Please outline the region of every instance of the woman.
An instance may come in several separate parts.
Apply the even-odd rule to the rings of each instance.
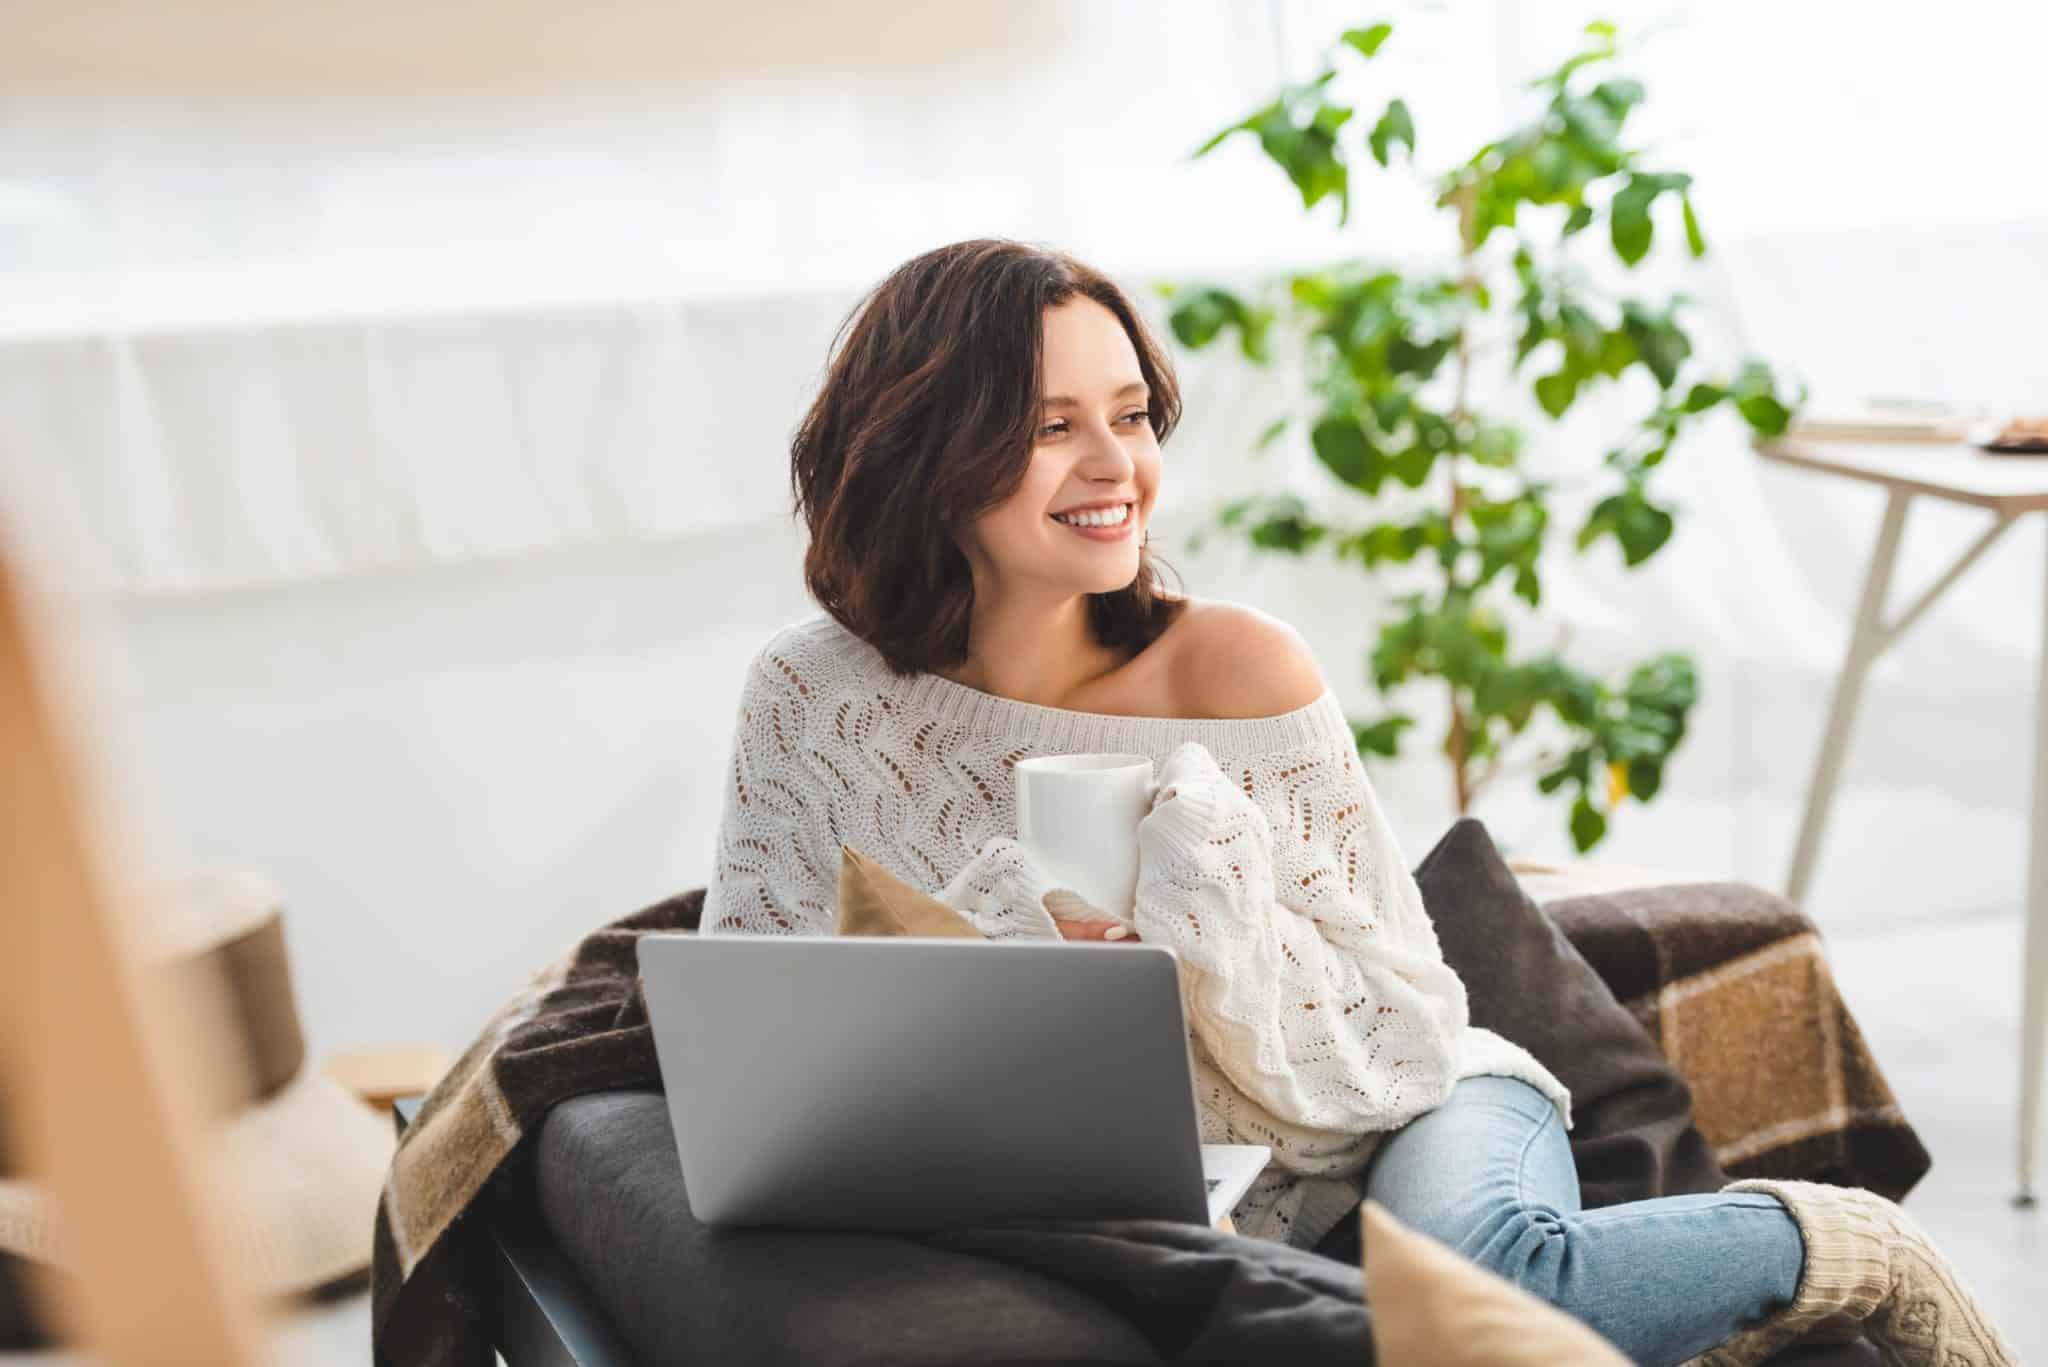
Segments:
[[[1638,1362],[1753,1363],[1810,1330],[1870,1333],[1901,1362],[2010,1363],[1996,1332],[1909,1216],[1871,1192],[1796,1182],[1735,1182],[1723,1191],[1582,1211],[1569,1142],[1569,1094],[1530,1054],[1476,1027],[1360,764],[1344,714],[1297,634],[1259,612],[1165,593],[1145,544],[1180,403],[1169,363],[1115,284],[1067,256],[1008,241],[976,239],[918,256],[879,284],[842,331],[824,386],[792,443],[796,506],[811,530],[806,579],[826,614],[779,632],[757,656],[744,687],[705,925],[711,933],[831,933],[841,846],[863,849],[991,935],[1168,943],[1181,955],[1204,1142],[1265,1142],[1274,1160],[1233,1213],[1238,1230],[1354,1259],[1360,1195],[1590,1324]],[[1158,761],[1158,796],[1141,824],[1137,909],[1125,925],[1053,885],[1016,842],[1012,764],[1031,753],[1146,752]]]

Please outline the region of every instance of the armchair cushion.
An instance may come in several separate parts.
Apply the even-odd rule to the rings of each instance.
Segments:
[[[1066,1285],[1024,1268],[896,1237],[777,1230],[711,1229],[694,1221],[688,1203],[665,1098],[657,1091],[620,1091],[581,1096],[554,1107],[540,1131],[533,1176],[544,1220],[622,1334],[651,1363],[867,1364],[1044,1363],[1157,1364],[1161,1359],[1123,1316]]]

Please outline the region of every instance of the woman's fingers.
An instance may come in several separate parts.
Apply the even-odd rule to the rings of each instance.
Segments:
[[[1114,921],[1091,919],[1055,918],[1062,937],[1071,940],[1100,940],[1104,938],[1108,929],[1115,925]]]
[[[1118,941],[1135,940],[1135,935],[1118,921],[1104,919],[1056,919],[1056,924],[1063,937],[1070,940],[1093,940]]]
[[[1070,940],[1136,941],[1135,931],[1114,919],[1103,917],[1098,909],[1079,894],[1069,889],[1057,888],[1044,893],[1042,901],[1062,936]]]

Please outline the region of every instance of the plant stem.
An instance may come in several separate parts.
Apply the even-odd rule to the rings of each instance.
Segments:
[[[1480,785],[1475,784],[1470,769],[1470,725],[1461,704],[1457,686],[1449,686],[1450,722],[1445,748],[1453,769],[1454,791],[1457,815],[1466,816]],[[1455,337],[1454,392],[1450,417],[1454,432],[1461,429],[1466,417],[1471,358],[1470,321],[1461,318]],[[1472,190],[1469,183],[1457,197],[1460,233],[1460,273],[1457,287],[1469,295],[1477,292],[1472,221]],[[1457,535],[1457,523],[1465,508],[1465,495],[1455,449],[1444,460],[1450,479],[1449,525],[1454,539]],[[1459,588],[1454,559],[1446,571],[1447,598]]]
[[[1451,718],[1446,748],[1453,770],[1455,809],[1459,817],[1468,814],[1474,793],[1469,783],[1468,768],[1469,739],[1465,715],[1460,705],[1456,685],[1449,685],[1451,704]]]

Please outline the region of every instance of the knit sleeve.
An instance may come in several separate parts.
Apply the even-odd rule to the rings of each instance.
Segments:
[[[1356,881],[1334,847],[1306,840],[1291,827],[1278,830],[1249,795],[1225,777],[1206,748],[1190,741],[1173,751],[1161,766],[1155,804],[1139,826],[1140,868],[1135,919],[1141,939],[1173,947],[1182,960],[1191,1027],[1233,1085],[1280,1120],[1330,1131],[1388,1131],[1442,1103],[1456,1079],[1468,1008],[1463,984],[1443,960],[1425,914],[1385,903],[1375,869],[1399,858],[1391,847]]]
[[[773,643],[753,659],[743,685],[726,772],[723,806],[701,924],[704,933],[830,934],[835,926],[839,845],[817,787],[798,760],[797,740],[804,734],[809,690],[778,656]]]
[[[1075,907],[1069,914],[1096,915],[1070,891],[1056,888],[1051,879],[1016,838],[998,836],[987,839],[970,859],[934,897],[960,914],[989,940],[1059,940],[1061,936],[1050,909]]]

